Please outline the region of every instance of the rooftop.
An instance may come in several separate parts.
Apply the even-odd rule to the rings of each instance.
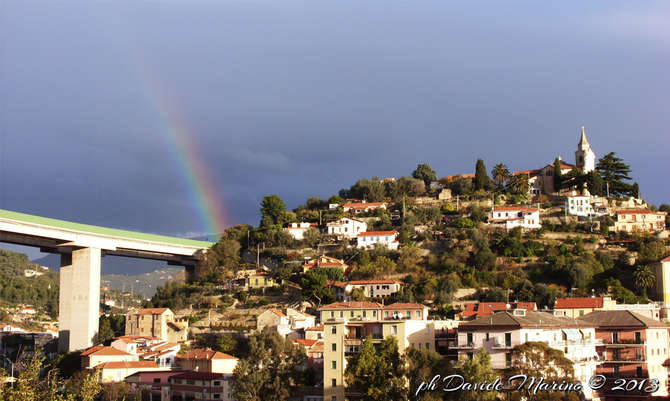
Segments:
[[[667,328],[667,325],[659,321],[649,318],[628,310],[609,310],[605,311],[595,311],[583,316],[579,318],[579,320],[590,323],[600,328],[606,328],[610,327],[615,328],[622,328],[626,327],[635,328]]]
[[[158,368],[157,364],[152,361],[114,361],[110,362],[106,362],[96,366],[96,368],[105,369],[116,369],[151,368]]]
[[[221,352],[215,351],[211,349],[194,349],[182,355],[178,355],[177,358],[188,359],[206,359],[210,360],[215,359],[239,359],[235,357]]]
[[[575,298],[558,298],[555,300],[554,309],[572,309],[595,308],[602,308],[604,303],[604,297],[577,297]]]

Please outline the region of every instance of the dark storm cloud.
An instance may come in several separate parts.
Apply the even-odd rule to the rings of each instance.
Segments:
[[[4,2],[0,22],[0,207],[9,209],[117,227],[176,234],[199,233],[204,229],[175,149],[166,135],[171,120],[159,112],[161,98],[148,87],[147,78],[155,79],[185,119],[191,135],[211,173],[233,223],[258,223],[258,205],[264,194],[277,193],[293,208],[310,196],[327,197],[363,176],[407,176],[419,162],[430,162],[440,175],[471,172],[477,157],[484,158],[489,168],[501,160],[512,169],[537,168],[560,156],[572,162],[580,125],[584,125],[598,157],[613,150],[629,162],[646,198],[655,203],[670,201],[670,188],[657,185],[670,170],[667,159],[669,31],[661,16],[669,13],[665,2],[634,4],[610,1],[551,5],[527,2],[491,6],[449,2],[343,1],[260,1],[244,2],[185,1],[101,2],[68,1],[51,4],[20,1]]]

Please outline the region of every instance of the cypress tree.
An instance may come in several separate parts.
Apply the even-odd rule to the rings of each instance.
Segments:
[[[555,192],[559,192],[562,186],[563,182],[563,180],[561,168],[561,162],[559,158],[556,158],[554,162],[554,190]]]
[[[489,182],[490,180],[484,163],[482,159],[478,159],[476,163],[475,176],[475,180],[474,184],[475,186],[475,190],[486,189],[489,187]]]

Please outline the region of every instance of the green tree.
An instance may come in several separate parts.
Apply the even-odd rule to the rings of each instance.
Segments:
[[[304,233],[303,240],[308,246],[314,248],[318,245],[321,240],[321,234],[319,230],[315,228],[310,228]]]
[[[603,180],[609,187],[609,195],[620,196],[630,195],[632,191],[632,186],[624,181],[631,180],[630,173],[631,171],[630,166],[624,163],[622,159],[615,156],[615,152],[610,152],[600,159],[597,165],[597,169]]]
[[[378,349],[374,346],[372,338],[369,337],[363,341],[359,352],[350,357],[345,372],[346,381],[349,388],[364,395],[360,400],[369,401],[403,401],[407,399],[407,389],[405,383],[405,369],[404,358],[399,354],[396,337],[388,337],[382,341]]]
[[[525,375],[528,377],[542,377],[547,382],[559,382],[575,383],[573,366],[573,362],[564,355],[563,351],[555,349],[542,342],[537,342],[529,341],[514,347],[511,352],[511,358],[512,362],[509,372],[510,377],[514,375]],[[579,400],[579,397],[574,393],[567,395],[563,392],[553,391],[539,391],[535,394],[530,386],[524,386],[524,388],[513,395],[521,399],[531,399],[541,401],[546,401]],[[521,381],[514,381],[513,384],[519,386]]]
[[[479,383],[486,382],[491,383],[498,377],[494,372],[491,366],[491,358],[484,348],[480,348],[480,350],[470,358],[464,358],[459,362],[458,369],[469,383]],[[464,391],[459,393],[459,399],[469,401],[486,401],[495,400],[498,394],[494,391],[487,392],[479,391]]]
[[[526,174],[519,174],[517,175],[513,175],[509,180],[507,187],[507,191],[513,194],[522,195],[526,195],[530,191],[529,178]]]
[[[647,297],[646,296],[647,289],[652,287],[655,282],[655,275],[652,269],[647,265],[639,265],[633,273],[633,275],[635,286],[639,289],[643,296]]]
[[[233,352],[236,348],[239,342],[232,336],[228,334],[214,333],[203,333],[197,337],[196,342],[196,348],[208,348],[217,351],[229,354]]]
[[[494,167],[491,173],[494,180],[495,180],[498,190],[502,190],[505,182],[509,179],[510,175],[509,170],[506,165],[502,163],[497,163]]]
[[[278,195],[274,194],[263,197],[260,210],[262,218],[261,221],[261,226],[266,226],[274,224],[278,224],[279,219],[282,213],[286,211],[286,206],[282,199]]]
[[[487,190],[490,184],[490,179],[487,172],[483,159],[478,159],[476,163],[475,173],[474,186],[475,190]]]
[[[587,174],[586,179],[587,187],[590,193],[595,196],[603,196],[604,182],[602,178],[599,173],[595,169]]]
[[[424,164],[419,164],[412,174],[413,178],[422,180],[425,184],[426,188],[429,187],[430,183],[437,180],[437,176],[435,172],[431,166],[426,163],[422,163]]]
[[[563,185],[563,178],[562,169],[561,167],[562,163],[560,159],[556,158],[554,162],[554,169],[553,176],[554,186],[554,190],[555,192],[559,192]]]
[[[234,370],[233,393],[235,399],[242,401],[287,401],[292,394],[302,383],[304,378],[301,369],[306,360],[305,351],[300,347],[296,346],[289,340],[281,336],[276,332],[272,332],[265,328],[262,332],[250,338],[249,345],[249,357],[240,360]]]
[[[631,189],[632,193],[631,194],[634,198],[639,199],[640,197],[640,190],[639,186],[637,182],[634,182]]]
[[[329,303],[334,302],[335,298],[332,288],[327,285],[330,280],[327,269],[319,268],[315,268],[310,270],[302,277],[301,282],[302,290],[301,292],[303,299],[307,300],[316,301],[318,308],[324,303]]]
[[[94,345],[100,344],[104,344],[105,342],[114,338],[115,334],[111,327],[110,321],[105,318],[103,320],[104,314],[100,319],[99,324],[99,328],[97,333],[93,340]]]

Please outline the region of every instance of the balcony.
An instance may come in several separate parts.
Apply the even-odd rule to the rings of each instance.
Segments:
[[[645,344],[644,340],[620,339],[618,340],[603,340],[603,344],[607,347],[618,347],[639,346],[644,346]]]
[[[448,343],[448,347],[451,349],[474,349],[475,347],[474,343],[460,344],[456,341],[451,341]]]
[[[505,343],[498,341],[493,341],[492,345],[492,349],[509,349],[513,348],[512,344],[510,343]]]

